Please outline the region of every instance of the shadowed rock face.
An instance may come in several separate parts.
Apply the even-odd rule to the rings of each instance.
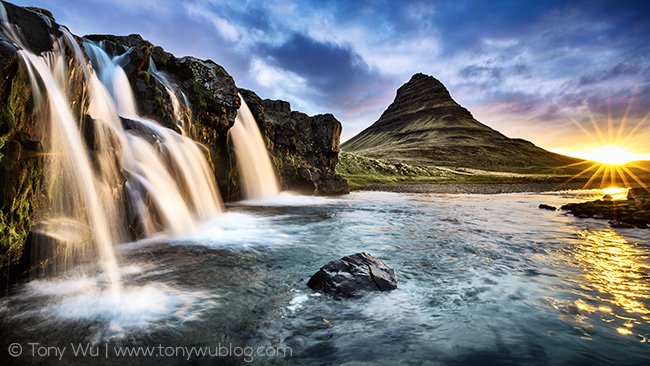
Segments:
[[[389,267],[379,260],[367,253],[363,252],[344,257],[338,260],[331,261],[323,267],[311,277],[307,284],[311,289],[324,292],[332,295],[336,297],[348,298],[358,296],[367,291],[388,291],[398,288],[395,270]]]
[[[386,109],[378,121],[342,145],[343,150],[370,157],[412,163],[454,166],[487,167],[561,166],[579,161],[580,160],[556,154],[537,147],[527,140],[509,138],[474,119],[470,112],[454,101],[443,84],[433,77],[422,74],[416,74],[405,84],[398,89],[394,102]]]

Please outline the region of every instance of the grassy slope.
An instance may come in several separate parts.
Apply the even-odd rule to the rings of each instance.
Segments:
[[[573,167],[555,167],[547,168],[541,167],[517,168],[494,170],[454,167],[446,167],[423,165],[413,165],[385,160],[370,158],[341,151],[339,155],[339,162],[335,172],[347,179],[352,190],[362,189],[369,184],[437,184],[460,183],[564,183],[590,166],[584,165]],[[640,162],[629,168],[644,184],[650,184],[650,162]],[[591,178],[591,174],[586,174],[570,181],[574,182],[585,183]],[[602,183],[603,174],[601,173],[593,181],[590,187],[598,186]],[[604,185],[609,185],[609,175]],[[619,185],[623,185],[619,177]],[[633,179],[628,178],[631,184]]]

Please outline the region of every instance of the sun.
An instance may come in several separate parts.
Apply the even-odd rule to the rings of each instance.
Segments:
[[[646,155],[632,152],[620,146],[613,144],[602,145],[590,150],[585,151],[581,153],[575,154],[578,157],[592,161],[608,165],[622,165],[627,163],[644,159]]]
[[[631,100],[625,113],[617,128],[610,112],[607,118],[607,129],[603,132],[593,112],[587,107],[587,103],[583,99],[583,105],[591,123],[592,131],[590,131],[589,126],[574,118],[570,114],[565,112],[567,118],[581,130],[592,142],[589,147],[584,147],[580,150],[568,151],[564,149],[555,149],[558,153],[576,157],[585,160],[563,166],[558,168],[564,168],[586,166],[583,170],[569,178],[562,185],[566,184],[578,178],[588,178],[583,188],[596,187],[603,188],[607,187],[605,194],[622,198],[623,192],[617,192],[613,190],[621,190],[620,186],[627,187],[639,186],[650,190],[643,176],[636,176],[641,172],[650,172],[644,162],[650,160],[650,154],[635,152],[641,145],[647,149],[646,137],[642,134],[638,133],[643,124],[650,119],[650,112],[637,121],[630,129],[625,126],[629,121],[629,113],[634,99]],[[565,110],[556,103],[560,110]]]

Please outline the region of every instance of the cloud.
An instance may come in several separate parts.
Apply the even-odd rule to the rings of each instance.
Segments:
[[[226,68],[239,86],[255,90],[264,98],[283,98],[310,113],[333,112],[344,124],[344,136],[348,137],[375,121],[392,100],[398,87],[418,71],[433,75],[444,83],[458,102],[470,109],[479,120],[507,134],[530,139],[542,145],[560,140],[578,128],[565,116],[590,123],[586,107],[607,127],[607,116],[642,118],[650,109],[650,44],[646,41],[650,30],[650,3],[629,1],[581,0],[463,2],[404,0],[387,0],[380,2],[354,2],[339,0],[325,2],[284,0],[272,2],[257,0],[234,2],[211,0],[164,1],[82,0],[17,0],[18,5],[33,5],[49,8],[59,20],[75,32],[128,34],[137,33],[179,56],[186,54],[212,59]]]

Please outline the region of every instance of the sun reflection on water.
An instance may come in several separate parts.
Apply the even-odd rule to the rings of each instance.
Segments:
[[[616,200],[625,199],[627,198],[628,190],[627,188],[611,187],[609,187],[602,190],[603,194],[612,196],[612,199]]]
[[[608,296],[603,296],[600,300],[609,302],[631,313],[635,313],[645,320],[650,321],[650,315],[646,304],[650,298],[650,282],[648,278],[650,271],[648,260],[647,250],[641,250],[638,245],[629,243],[623,238],[611,230],[595,231],[584,230],[577,234],[582,239],[574,254],[577,259],[585,264],[585,276],[589,283],[585,284]]]

